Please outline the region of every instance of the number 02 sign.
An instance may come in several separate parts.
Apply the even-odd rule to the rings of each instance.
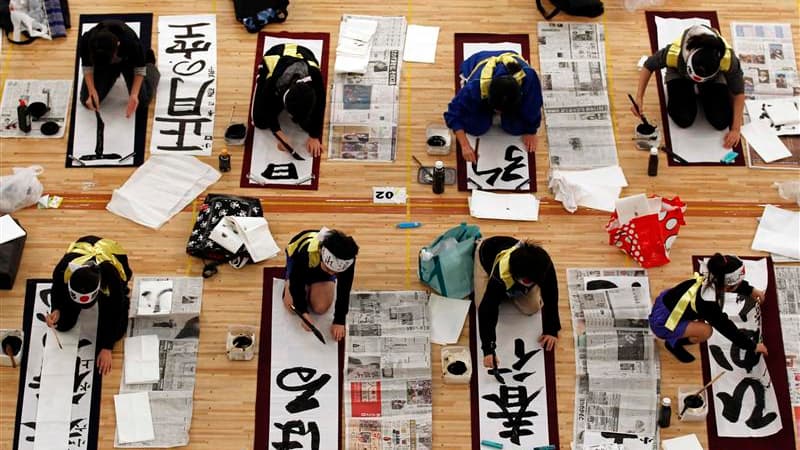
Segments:
[[[405,187],[373,187],[373,203],[398,204],[405,204],[407,199],[407,192]]]

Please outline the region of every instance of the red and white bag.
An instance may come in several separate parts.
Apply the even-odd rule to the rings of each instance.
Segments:
[[[609,244],[618,248],[635,260],[644,268],[648,268],[663,265],[669,262],[669,250],[676,240],[680,227],[685,225],[684,216],[686,205],[677,197],[670,199],[654,196],[649,199],[642,195],[620,199],[617,204],[617,210],[613,213],[606,227],[609,237]]]

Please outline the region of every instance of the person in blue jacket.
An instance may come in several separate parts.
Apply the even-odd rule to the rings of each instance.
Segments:
[[[491,127],[495,113],[500,113],[500,127],[510,135],[521,136],[526,149],[530,152],[535,152],[538,142],[536,134],[541,122],[542,93],[539,79],[535,71],[518,53],[510,51],[481,51],[464,60],[460,68],[462,87],[450,103],[444,117],[448,127],[453,130],[460,145],[464,159],[470,162],[476,162],[478,156],[467,138],[467,134],[478,136],[485,134]]]

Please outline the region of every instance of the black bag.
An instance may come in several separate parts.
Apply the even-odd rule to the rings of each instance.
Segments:
[[[288,10],[289,0],[234,0],[234,7],[237,20],[242,23],[249,32],[256,33],[267,24],[274,23],[282,23],[288,18]]]
[[[569,15],[587,17],[597,17],[603,14],[604,8],[602,1],[598,0],[550,0],[555,7],[553,11],[549,13],[546,12],[541,0],[536,0],[538,10],[546,20],[549,20],[562,11]]]
[[[9,290],[13,288],[14,283],[19,267],[27,236],[27,234],[16,239],[0,244],[0,289]],[[20,226],[19,221],[12,219]]]
[[[227,262],[235,268],[240,268],[250,262],[249,256],[244,246],[235,254],[228,251],[210,239],[210,234],[220,220],[226,216],[253,217],[263,217],[263,210],[259,199],[250,197],[241,197],[219,194],[208,194],[200,208],[196,221],[186,247],[186,252],[190,255],[200,258],[205,262],[210,259],[212,261],[205,264],[203,271],[203,277],[208,278],[217,273],[217,265]]]
[[[36,37],[30,37],[26,31],[22,31],[21,36],[25,39],[21,41],[16,41],[12,40],[11,36],[13,32],[13,23],[10,16],[10,0],[0,0],[0,28],[6,36],[9,42],[21,45],[30,44],[38,38]]]

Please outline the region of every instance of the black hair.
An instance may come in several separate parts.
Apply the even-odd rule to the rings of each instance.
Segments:
[[[75,291],[82,294],[87,294],[96,290],[101,281],[100,268],[95,265],[89,265],[87,266],[83,266],[75,270],[71,275],[69,279],[69,286]]]
[[[96,66],[105,66],[111,64],[114,55],[118,46],[119,40],[112,32],[106,29],[102,29],[92,33],[92,34],[89,40],[89,46],[92,64]]]
[[[517,280],[525,278],[533,281],[538,284],[542,282],[548,270],[552,264],[552,260],[545,250],[537,244],[530,241],[524,241],[521,246],[513,251],[510,256],[510,270],[513,278]]]
[[[725,279],[725,275],[738,269],[743,264],[741,260],[735,256],[723,255],[719,253],[715,253],[706,263],[709,275],[709,280],[715,290],[716,300],[719,304],[724,301]]]
[[[332,253],[337,258],[347,260],[354,258],[358,253],[359,248],[354,239],[350,236],[336,230],[331,230],[329,234],[322,240],[322,245]]]
[[[513,75],[522,70],[521,66],[515,62],[509,62],[504,64],[507,70],[508,74],[496,77],[491,80],[489,88],[489,95],[488,99],[490,107],[495,110],[503,112],[517,109],[521,99],[521,89],[519,83],[515,80]]]
[[[703,78],[714,74],[719,70],[720,62],[726,50],[724,41],[717,35],[701,34],[691,36],[687,39],[686,46],[687,50],[699,49],[692,58],[692,66],[695,73]]]
[[[291,85],[285,97],[285,106],[294,121],[303,124],[311,115],[311,113],[315,107],[317,101],[316,94],[310,83],[306,82],[296,82]]]

